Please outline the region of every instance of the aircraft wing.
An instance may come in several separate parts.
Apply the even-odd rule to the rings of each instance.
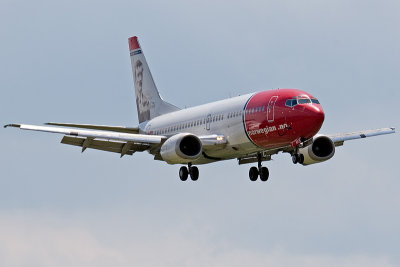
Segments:
[[[341,134],[325,135],[328,137],[334,142],[335,146],[339,146],[343,145],[344,141],[345,141],[364,138],[382,135],[395,133],[395,128],[381,128],[379,129],[367,130],[355,132],[339,133]]]
[[[327,135],[321,134],[316,135],[315,137],[322,136],[326,136],[330,138],[333,142],[335,146],[342,146],[345,140],[346,141],[382,135],[395,133],[395,128],[379,128],[381,129],[366,130],[362,131],[342,133],[336,134]],[[262,161],[266,161],[271,160],[271,156],[280,152],[290,153],[294,153],[294,148],[290,145],[283,147],[265,150],[260,153]],[[244,164],[256,162],[258,161],[258,153],[251,153],[253,154],[246,155],[238,159],[239,164]],[[303,147],[311,144],[313,140],[313,137],[303,143]]]
[[[44,124],[48,125],[57,126],[69,127],[86,129],[99,130],[111,131],[118,132],[136,134],[140,133],[139,132],[139,128],[137,127],[131,127],[117,126],[97,125],[83,124],[63,123],[50,122]]]
[[[127,154],[130,155],[137,151],[143,151],[159,145],[167,139],[165,136],[137,134],[116,132],[111,130],[84,130],[68,128],[41,126],[22,124],[8,124],[3,127],[14,127],[27,130],[46,132],[63,134],[65,135],[60,143],[78,146],[82,147],[82,153],[87,148],[91,148],[106,151],[120,153],[121,157]],[[69,124],[68,125],[73,126],[73,124]]]
[[[132,155],[133,153],[148,150],[153,154],[158,154],[160,146],[167,138],[166,136],[138,134],[126,132],[139,132],[132,128],[112,126],[88,125],[65,123],[47,123],[47,125],[67,126],[81,128],[86,128],[91,130],[84,130],[69,128],[31,125],[23,124],[8,124],[3,127],[13,127],[28,130],[64,134],[64,136],[60,143],[82,147],[82,152],[89,148],[111,152],[120,153],[121,157],[125,155]],[[220,145],[226,144],[226,138],[222,135],[207,135],[203,136],[199,136],[199,138],[206,150],[212,148],[220,148]]]

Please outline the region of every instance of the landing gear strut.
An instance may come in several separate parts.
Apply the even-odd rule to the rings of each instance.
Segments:
[[[267,167],[262,167],[262,155],[260,154],[257,155],[258,159],[258,168],[253,166],[253,167],[250,168],[249,173],[249,177],[251,181],[255,181],[259,178],[257,177],[260,176],[260,180],[263,181],[267,181],[269,177],[269,171]]]
[[[188,165],[188,167],[182,166],[179,171],[179,176],[182,181],[186,181],[189,175],[193,181],[197,181],[199,177],[199,171],[197,167],[192,165],[190,162]]]

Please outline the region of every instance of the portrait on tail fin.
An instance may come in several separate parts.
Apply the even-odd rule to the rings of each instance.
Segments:
[[[135,66],[135,72],[134,72],[136,96],[137,109],[139,120],[140,122],[149,120],[150,118],[150,103],[147,97],[144,95],[143,90],[143,65],[141,61],[137,59]]]

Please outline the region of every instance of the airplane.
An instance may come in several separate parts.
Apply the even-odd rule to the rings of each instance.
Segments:
[[[147,151],[154,156],[154,159],[164,161],[169,164],[180,164],[179,176],[182,181],[186,181],[189,177],[194,181],[199,179],[199,169],[195,166],[224,160],[237,159],[238,164],[258,163],[249,169],[249,179],[255,182],[259,177],[261,181],[267,181],[269,177],[269,169],[261,164],[271,159],[272,156],[280,152],[289,153],[294,164],[308,165],[323,162],[334,157],[336,147],[342,146],[345,141],[387,134],[395,133],[395,127],[327,135],[318,133],[324,121],[325,115],[319,100],[307,92],[297,89],[277,89],[252,93],[189,108],[181,109],[163,100],[159,94],[137,37],[137,35],[128,39],[139,123],[137,127],[131,127],[51,122],[43,126],[11,123],[3,127],[15,127],[26,130],[64,134],[61,143],[81,147],[83,152],[88,148],[118,153],[121,157],[139,152]]]

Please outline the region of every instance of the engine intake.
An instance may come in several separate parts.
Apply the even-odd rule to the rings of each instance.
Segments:
[[[170,164],[184,164],[192,162],[200,157],[202,152],[202,144],[199,138],[193,134],[185,133],[180,133],[171,137],[165,141],[160,150],[160,154],[163,160]]]
[[[310,145],[299,149],[299,154],[303,154],[304,158],[303,165],[308,165],[325,161],[333,157],[335,153],[335,146],[333,142],[329,137],[325,136],[319,136],[312,141],[314,142]]]

